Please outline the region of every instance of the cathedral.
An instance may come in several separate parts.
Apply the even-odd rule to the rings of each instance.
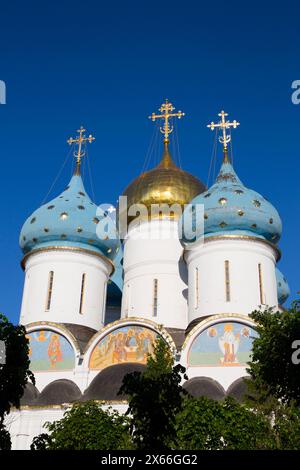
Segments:
[[[188,378],[182,386],[193,396],[207,396],[217,400],[229,395],[240,400],[244,391],[243,379],[251,353],[252,342],[257,333],[249,314],[256,309],[271,307],[279,311],[290,293],[287,281],[276,265],[282,255],[278,246],[282,228],[280,216],[272,204],[256,191],[244,185],[233,167],[230,149],[231,130],[237,128],[240,123],[228,120],[228,115],[222,110],[217,121],[208,125],[220,142],[224,155],[214,183],[208,189],[198,178],[179,167],[171,155],[170,138],[175,120],[185,115],[166,100],[150,118],[159,123],[163,141],[163,151],[159,164],[135,178],[125,189],[116,206],[104,207],[92,201],[85,189],[81,170],[86,148],[95,139],[81,127],[77,136],[68,140],[76,159],[74,172],[64,191],[34,211],[25,222],[20,232],[20,247],[23,253],[24,287],[20,318],[20,323],[25,326],[29,342],[30,368],[35,374],[36,384],[28,383],[21,401],[20,409],[13,409],[5,421],[12,438],[13,449],[29,449],[33,438],[44,431],[44,422],[60,419],[72,402],[94,399],[121,412],[126,411],[127,403],[118,394],[124,375],[133,371],[143,371],[156,337],[164,338],[176,360],[186,368]]]

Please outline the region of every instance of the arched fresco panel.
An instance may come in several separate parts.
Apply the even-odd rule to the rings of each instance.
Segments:
[[[147,327],[134,325],[127,325],[118,328],[112,331],[99,341],[93,350],[90,359],[89,368],[99,370],[115,364],[134,362],[142,364],[146,364],[148,354],[152,354],[154,343],[158,335],[156,332]]]
[[[75,364],[75,356],[73,348],[67,339],[59,333],[48,330],[38,330],[29,333],[25,336],[29,339],[29,347],[30,369],[33,371],[45,371],[68,370],[73,369]]]
[[[236,366],[245,366],[250,359],[253,339],[258,336],[256,332],[252,327],[242,323],[234,321],[225,321],[210,326],[200,333],[194,340],[190,348],[188,355],[188,366],[225,366],[229,367]]]

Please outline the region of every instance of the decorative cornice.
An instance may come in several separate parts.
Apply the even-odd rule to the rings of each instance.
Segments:
[[[276,254],[276,261],[279,261],[281,257],[281,251],[276,245],[269,241],[255,236],[245,235],[229,234],[227,235],[215,235],[204,237],[204,244],[214,241],[225,240],[237,240],[246,241],[259,242],[266,245],[274,250]],[[186,251],[191,251],[191,249],[190,249]]]
[[[248,317],[249,316],[238,314],[240,313],[220,313],[222,314],[218,314],[207,317],[202,322],[201,319],[189,333],[186,337],[184,342],[182,346],[182,351],[184,350],[191,337],[200,330],[204,330],[207,326],[209,324],[212,322],[218,323],[227,319],[228,318],[234,318],[238,320],[241,320],[248,323],[254,327],[255,327],[255,322]]]
[[[276,260],[279,261],[281,257],[281,252],[279,248],[276,245],[269,241],[258,237],[247,235],[241,235],[229,234],[227,235],[213,236],[205,237],[204,241],[205,243],[216,240],[226,240],[228,239],[253,241],[254,242],[259,242],[268,246],[272,248],[275,252],[277,256]]]
[[[108,258],[100,253],[95,252],[95,251],[79,247],[59,246],[50,246],[48,247],[38,248],[25,255],[21,261],[21,266],[23,270],[25,270],[25,266],[28,259],[30,257],[33,255],[45,252],[54,251],[64,251],[69,252],[82,253],[97,257],[109,264],[112,270],[110,274],[111,275],[114,273],[115,269],[114,263]]]
[[[55,409],[60,410],[64,410],[72,406],[76,403],[83,403],[80,401],[76,401],[78,402],[67,403],[52,405],[20,405],[20,408],[12,407],[11,410],[13,412],[31,410],[44,410],[46,411]],[[92,400],[95,402],[104,405],[112,406],[113,405],[128,405],[128,401],[126,400]]]
[[[171,221],[178,220],[182,215],[182,211],[180,214],[175,212],[176,211],[170,211],[173,212],[169,214],[165,214],[161,212],[155,213],[157,214],[152,214],[150,210],[150,213],[146,215],[128,216],[130,217],[134,217],[134,218],[128,225],[128,229],[135,228],[133,227],[138,226],[139,222],[149,221],[149,222],[158,220],[162,221],[163,220],[167,220]]]
[[[146,216],[141,214],[134,216],[129,215],[128,218],[129,221],[127,227],[125,240],[127,238],[130,231],[134,231],[135,229],[139,229],[141,225],[148,223],[160,221],[159,222],[178,222],[182,214],[182,208],[179,213],[175,213],[177,212],[172,210],[170,214],[164,214],[160,212],[157,214],[152,214],[150,210]],[[181,208],[184,206],[179,204]]]
[[[160,259],[158,255],[157,259],[153,259],[146,261],[141,261],[130,265],[126,267],[126,271],[128,274],[128,271],[132,270],[138,267],[142,267],[144,266],[151,265],[157,261],[161,261],[161,257],[160,255]],[[177,259],[175,260],[163,260],[163,264],[166,265],[175,265],[177,268],[178,264],[178,260]],[[137,275],[126,279],[129,281],[140,275],[138,273]]]

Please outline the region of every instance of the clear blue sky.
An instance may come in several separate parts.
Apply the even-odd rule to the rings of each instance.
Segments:
[[[96,202],[114,202],[127,184],[142,170],[153,132],[153,124],[146,118],[167,96],[179,110],[186,111],[186,116],[179,124],[179,138],[182,167],[207,182],[214,135],[205,127],[223,107],[242,124],[234,133],[235,168],[244,184],[266,196],[278,209],[283,221],[283,235],[280,244],[283,255],[279,266],[289,281],[294,299],[300,287],[298,275],[300,262],[299,233],[300,106],[291,103],[291,82],[300,78],[299,43],[300,2],[203,2],[179,1],[123,2],[84,1],[38,2],[30,1],[1,2],[0,79],[7,83],[7,105],[0,105],[1,205],[0,253],[1,257],[0,309],[13,321],[18,321],[24,275],[19,265],[21,254],[18,243],[20,229],[27,216],[41,204],[69,152],[66,140],[82,124],[94,133],[97,139],[89,151]],[[72,168],[69,161],[50,196],[55,196],[67,183]]]

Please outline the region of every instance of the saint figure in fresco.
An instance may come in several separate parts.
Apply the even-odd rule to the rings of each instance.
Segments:
[[[245,327],[243,327],[241,332],[243,337],[249,338],[250,336],[250,332],[249,328]]]
[[[56,334],[52,334],[50,338],[50,340],[48,348],[48,355],[51,367],[52,368],[56,367],[56,363],[62,361],[62,352],[61,350],[59,336]]]
[[[146,362],[147,348],[148,350],[147,343],[147,339],[144,331],[142,331],[138,333],[137,336],[136,341],[137,339],[137,344],[136,359],[137,361]]]
[[[127,333],[126,343],[126,347],[135,347],[137,345],[136,338],[136,334],[134,330],[135,329],[129,329]]]
[[[45,335],[45,331],[43,330],[42,329],[39,333],[39,337],[38,335],[37,340],[39,342],[44,342],[49,338]]]
[[[207,333],[209,337],[213,337],[217,336],[217,332],[216,328],[212,327],[210,328],[209,328]]]
[[[224,326],[224,331],[223,335],[219,339],[219,346],[223,354],[221,361],[223,365],[227,365],[235,363],[237,364],[238,362],[236,354],[238,350],[240,339],[240,334],[234,334],[234,325],[231,323],[226,323]]]
[[[125,344],[124,348],[126,356],[126,361],[130,362],[134,362],[137,361],[137,353],[138,345],[137,341],[138,331],[134,328],[129,328],[127,332]]]
[[[112,360],[113,363],[118,363],[122,362],[126,360],[125,343],[126,339],[126,335],[122,332],[118,332],[116,336],[114,346],[114,350]]]
[[[146,349],[147,354],[148,354],[152,355],[154,352],[155,334],[151,331],[147,331],[146,333],[147,347],[147,351]]]
[[[116,335],[112,333],[108,337],[108,341],[107,339],[106,346],[105,355],[113,357],[114,352],[115,348],[116,339]]]

